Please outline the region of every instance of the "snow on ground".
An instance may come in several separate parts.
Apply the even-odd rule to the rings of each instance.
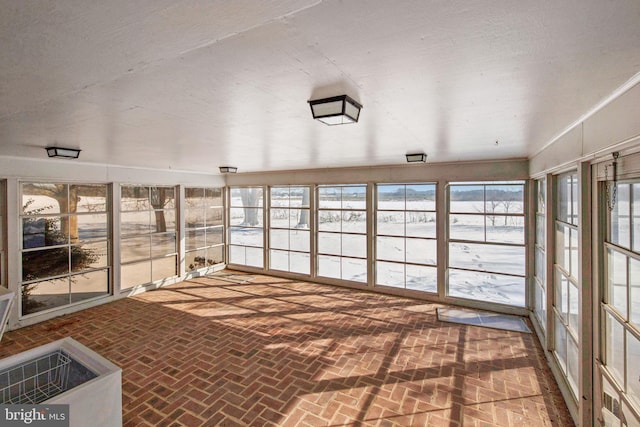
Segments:
[[[524,244],[524,219],[504,214],[522,213],[522,203],[513,202],[508,206],[488,206],[478,202],[454,202],[454,209],[462,214],[451,214],[449,232],[452,239],[464,240],[464,242],[451,242],[449,246],[449,295],[459,297],[519,306],[525,305],[525,278],[525,253],[524,246],[511,246]],[[426,208],[424,203],[385,201],[385,210],[376,213],[376,284],[432,292],[437,292],[436,212],[416,210]],[[367,225],[363,202],[345,205],[355,210],[338,210],[346,204],[338,200],[324,200],[318,218],[318,252],[317,267],[319,276],[367,283]],[[271,269],[309,273],[309,254],[288,251],[309,251],[310,237],[308,230],[296,229],[302,209],[272,209],[270,213]],[[263,230],[261,222],[256,228],[238,226],[244,222],[243,208],[232,210],[231,246],[230,262],[262,267],[263,257]],[[243,202],[238,198],[231,203],[238,207]],[[493,209],[490,215],[483,215],[484,209]]]

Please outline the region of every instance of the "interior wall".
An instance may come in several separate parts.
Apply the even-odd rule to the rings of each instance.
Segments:
[[[575,165],[577,161],[594,159],[616,151],[621,151],[634,146],[640,141],[640,82],[636,84],[581,121],[530,159],[530,176],[537,176],[560,169],[568,165]]]
[[[179,171],[135,168],[85,163],[77,160],[55,159],[30,159],[0,156],[0,179],[13,178],[26,181],[40,180],[45,181],[79,182],[96,183],[112,183],[116,182],[136,184],[176,185],[224,186],[225,182],[224,176],[218,174],[216,169],[214,174],[197,173],[186,171]]]
[[[528,178],[528,161],[524,159],[477,162],[406,164],[386,166],[304,170],[281,171],[257,173],[243,173],[227,175],[227,185],[232,186],[263,185],[292,185],[315,184],[349,184],[373,182],[390,183],[452,181],[524,180]]]

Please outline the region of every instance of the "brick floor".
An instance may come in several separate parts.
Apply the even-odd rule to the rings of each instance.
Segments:
[[[250,283],[234,283],[227,280],[199,278],[6,333],[0,345],[1,358],[69,335],[123,368],[123,422],[125,426],[466,426],[572,426],[573,424],[545,362],[543,352],[534,335],[440,322],[436,318],[437,304],[403,298],[265,276],[247,275]]]

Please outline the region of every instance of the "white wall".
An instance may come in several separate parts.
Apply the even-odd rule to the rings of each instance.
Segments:
[[[341,168],[283,171],[256,173],[246,173],[227,176],[227,185],[232,186],[263,185],[339,184],[345,184],[375,182],[388,183],[454,181],[520,180],[528,178],[528,161],[520,159],[510,160],[475,162],[408,164],[388,166]]]
[[[536,154],[530,160],[530,176],[539,176],[546,172],[552,172],[568,165],[573,165],[582,160],[590,160],[610,153],[614,151],[620,151],[637,146],[640,141],[640,82],[637,74],[632,81],[629,88],[617,92],[599,107],[594,109],[592,113],[588,114],[565,133]]]

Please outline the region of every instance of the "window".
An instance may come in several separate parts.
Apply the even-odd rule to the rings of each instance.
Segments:
[[[578,393],[579,353],[580,343],[578,337],[578,310],[580,302],[578,287],[578,175],[574,172],[558,176],[556,181],[557,197],[556,201],[557,209],[557,215],[555,219],[555,250],[553,286],[554,290],[554,328],[555,332],[554,353],[575,397]]]
[[[625,416],[621,415],[627,407],[633,407],[636,413],[640,413],[640,336],[640,181],[617,183],[617,198],[614,208],[609,213],[607,235],[604,242],[605,258],[605,290],[602,305],[604,312],[603,326],[604,330],[604,369],[609,376],[603,380],[607,386],[604,391],[604,408],[616,418],[631,421],[632,413],[628,408]],[[611,405],[607,406],[608,401],[616,403]]]
[[[437,268],[436,227],[435,184],[378,184],[376,190],[376,284],[436,293],[437,291]]]
[[[526,303],[525,268],[525,248],[524,181],[511,182],[481,183],[451,183],[448,190],[449,206],[448,227],[449,231],[448,278],[448,292],[450,296],[523,307]]]
[[[231,188],[230,196],[230,228],[229,259],[230,263],[263,268],[264,260],[263,200],[263,187],[248,187],[240,188]]]
[[[187,187],[185,191],[185,266],[187,272],[211,267],[218,264],[224,263],[224,219],[223,188],[191,188]]]
[[[535,266],[534,273],[534,281],[535,285],[534,294],[534,310],[539,323],[543,330],[546,328],[546,300],[547,296],[546,275],[546,213],[546,179],[540,179],[535,181],[536,206],[535,223],[535,229],[534,262]]]
[[[109,294],[109,227],[108,190],[106,185],[37,183],[21,183],[22,205],[20,209],[21,235],[21,303],[22,315],[32,314]]]
[[[366,185],[346,185],[318,186],[318,201],[317,220],[318,224],[317,241],[317,276],[367,283],[367,258]]]
[[[159,281],[177,275],[176,209],[175,196],[175,187],[122,185],[121,190],[120,232],[121,236],[121,289],[128,289],[136,286]]]
[[[7,287],[5,266],[6,264],[6,251],[5,247],[6,223],[5,219],[6,211],[6,204],[5,181],[0,181],[0,286]]]
[[[305,274],[310,274],[310,191],[309,187],[274,187],[270,188],[269,235],[270,259],[269,269]]]

